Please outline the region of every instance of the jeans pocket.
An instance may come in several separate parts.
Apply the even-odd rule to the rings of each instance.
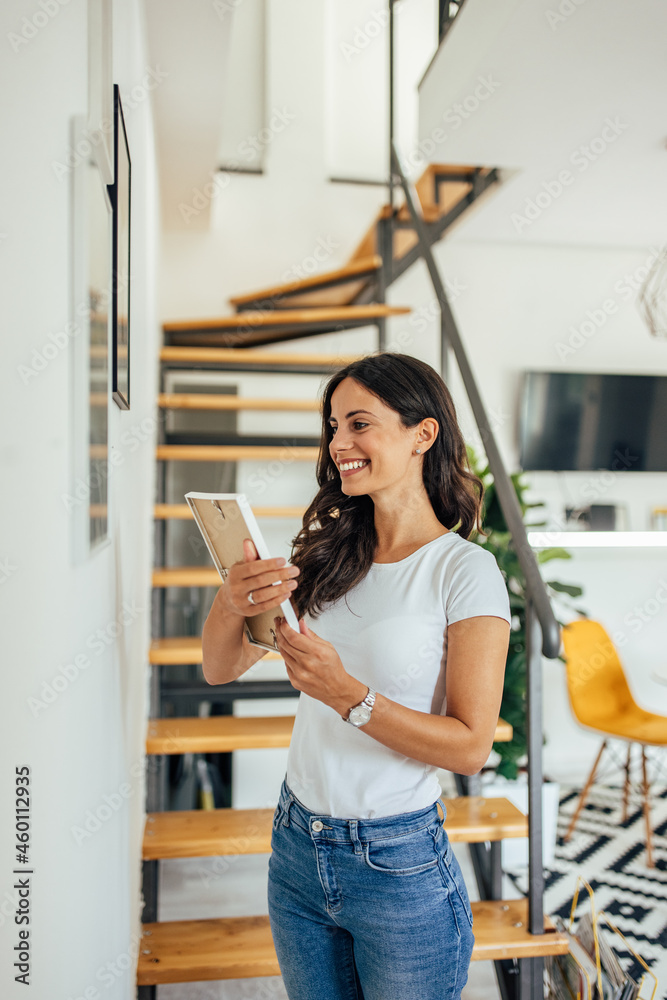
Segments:
[[[443,875],[446,879],[450,893],[455,893],[458,897],[465,912],[469,923],[472,928],[473,922],[473,916],[467,889],[460,866],[453,852],[451,845],[448,840],[445,840],[444,849],[442,854],[443,862]]]
[[[395,875],[411,875],[426,871],[438,865],[438,858],[435,848],[434,837],[428,826],[420,830],[402,834],[393,837],[374,840],[366,843],[364,853],[365,862],[371,869]]]
[[[279,802],[275,810],[273,819],[272,824],[272,831],[275,832],[282,821],[285,811],[283,807],[280,802]]]

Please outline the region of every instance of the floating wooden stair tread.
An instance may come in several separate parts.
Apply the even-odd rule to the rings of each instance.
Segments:
[[[316,461],[319,454],[319,448],[313,446],[265,445],[158,445],[156,452],[157,460],[176,461],[228,461],[285,459],[287,452],[291,461]]]
[[[194,717],[173,717],[149,719],[146,752],[150,754],[169,754],[195,752],[209,753],[226,752],[243,749],[289,747],[295,716],[253,717],[215,716],[206,718]],[[512,728],[499,719],[495,742],[501,742],[511,740]],[[498,737],[498,732],[501,728],[505,732],[509,729],[509,736]]]
[[[149,650],[149,663],[154,665],[202,664],[202,638],[197,636],[159,638],[152,640]],[[266,651],[261,660],[281,660],[282,658],[277,651]]]
[[[320,404],[318,400],[302,399],[295,399],[247,398],[220,393],[216,394],[180,393],[163,393],[158,396],[158,406],[163,409],[198,410],[242,410],[265,411],[314,411],[319,412]]]
[[[446,808],[445,828],[451,841],[475,843],[528,836],[528,819],[515,805],[505,798],[488,798],[473,796],[463,796],[444,800]]]
[[[143,845],[144,860],[264,853],[269,853],[274,809],[240,809],[220,808],[211,810],[185,810],[151,813],[146,818]],[[444,799],[447,812],[445,827],[450,841],[472,843],[528,836],[527,818],[507,798],[487,799],[476,797]]]
[[[558,931],[549,916],[544,916],[544,935],[533,935],[528,930],[528,899],[522,898],[503,901],[491,900],[472,902],[475,943],[471,960],[495,960],[511,958],[529,958],[549,955],[566,954],[569,950],[569,943],[566,937]]]
[[[266,302],[272,300],[323,289],[330,285],[344,285],[350,282],[356,282],[361,278],[369,276],[375,273],[381,265],[381,257],[377,255],[371,255],[365,258],[359,258],[338,269],[312,275],[306,278],[273,286],[230,298],[229,302],[236,308],[255,302]]]
[[[329,366],[334,369],[352,363],[365,355],[360,354],[342,354],[306,352],[280,352],[257,349],[212,347],[162,346],[159,357],[161,362],[192,362],[228,364],[287,366]]]
[[[137,984],[144,985],[217,980],[281,975],[272,940],[268,915],[200,920],[144,923],[137,969]],[[472,902],[475,943],[471,960],[495,960],[507,958],[527,958],[555,954],[567,954],[568,940],[557,931],[549,918],[545,917],[545,934],[532,936],[527,930],[528,905],[525,899],[503,901]]]
[[[302,518],[307,506],[253,506],[252,510],[256,518]],[[154,518],[160,520],[193,520],[193,516],[189,506],[185,504],[156,504],[154,508]]]
[[[199,587],[222,586],[222,580],[215,566],[179,566],[177,567],[155,568],[152,573],[152,584],[153,588],[174,587]]]
[[[372,320],[383,317],[406,314],[410,312],[410,307],[391,306],[384,304],[365,305],[338,307],[319,307],[311,309],[297,309],[274,311],[268,310],[253,312],[247,311],[239,314],[204,320],[192,320],[168,322],[162,325],[165,332],[214,332],[230,330],[245,330],[249,328],[272,327],[279,325],[297,326],[303,323],[322,322],[343,323],[347,320]]]
[[[146,747],[147,754],[170,754],[194,752],[221,753],[244,749],[275,748],[285,748],[289,746],[295,716],[255,717],[216,716],[204,718],[192,717],[149,719]]]
[[[271,851],[271,838],[274,809],[239,809],[222,808],[209,810],[198,809],[151,813],[146,818],[143,845],[143,856],[144,860],[265,853]]]

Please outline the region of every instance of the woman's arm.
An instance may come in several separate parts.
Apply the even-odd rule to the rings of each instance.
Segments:
[[[378,693],[370,721],[362,727],[364,732],[382,744],[411,758],[464,775],[476,774],[485,763],[491,750],[501,704],[506,657],[509,643],[509,625],[504,619],[490,616],[480,616],[462,620],[449,626],[447,632],[446,692],[447,704],[445,716],[419,712],[401,705]],[[310,631],[297,633],[283,623],[279,631],[279,647],[284,656],[290,679],[296,688],[325,703],[343,717],[366,696],[368,686],[346,672],[333,646]]]
[[[244,557],[230,567],[225,582],[218,590],[202,631],[203,675],[208,684],[223,684],[234,680],[245,672],[265,654],[266,650],[251,644],[244,633],[245,618],[278,608],[294,590],[299,569],[286,563],[283,557],[260,560],[252,539],[244,539],[243,546]],[[253,605],[248,600],[249,592],[253,595]]]
[[[244,619],[229,608],[225,599],[227,595],[224,583],[218,590],[204,625],[202,633],[202,668],[205,680],[210,684],[224,684],[236,679],[244,673],[265,654],[266,650],[250,644],[244,632]]]

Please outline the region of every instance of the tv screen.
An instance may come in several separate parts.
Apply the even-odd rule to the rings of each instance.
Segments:
[[[521,467],[525,470],[586,471],[601,469],[620,471],[667,471],[667,376],[626,375],[560,372],[527,372],[525,376],[521,403],[520,434]]]

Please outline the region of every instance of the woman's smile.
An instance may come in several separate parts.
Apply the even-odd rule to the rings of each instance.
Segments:
[[[370,460],[355,460],[348,462],[341,462],[339,466],[341,477],[347,477],[362,471],[370,464]],[[356,462],[364,462],[360,465],[356,465]]]

